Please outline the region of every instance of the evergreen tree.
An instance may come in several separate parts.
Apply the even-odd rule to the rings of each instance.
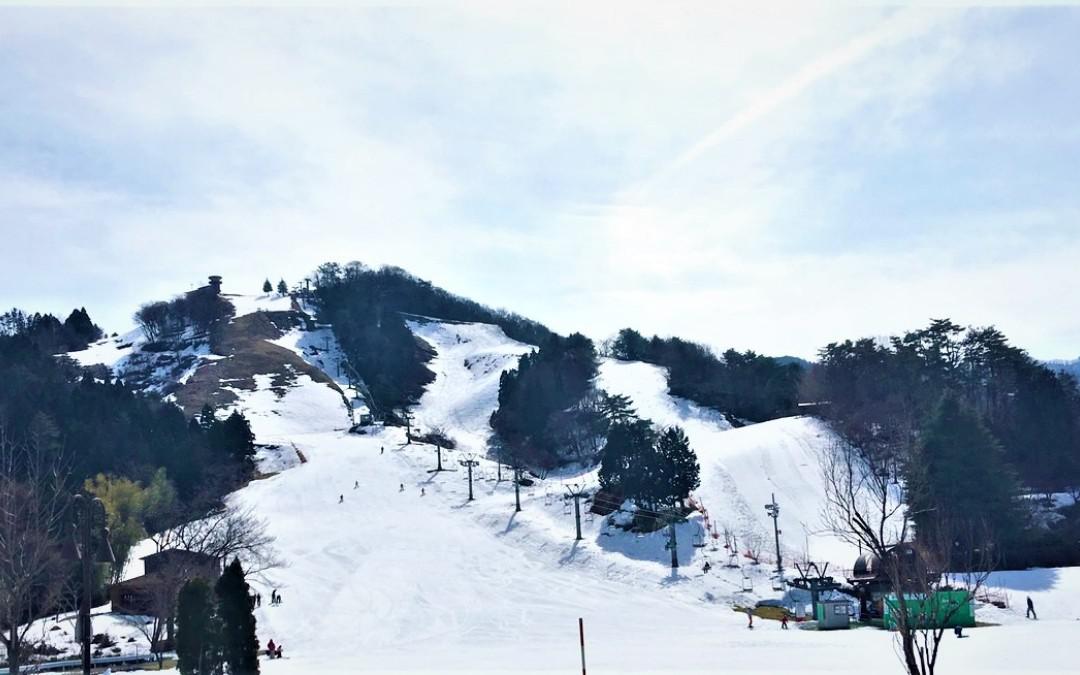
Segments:
[[[258,652],[259,647],[256,632],[256,622],[250,597],[249,589],[241,563],[238,558],[227,566],[215,588],[218,599],[218,613],[221,623],[220,632],[223,662],[227,664],[230,675],[259,675]]]
[[[234,458],[242,462],[250,459],[255,453],[255,437],[245,416],[238,411],[234,411],[221,425],[221,437],[223,448]]]
[[[974,412],[952,395],[945,395],[921,434],[921,441],[907,470],[908,504],[918,536],[932,537],[939,526],[949,526],[960,532],[975,532],[984,524],[999,543],[1015,536],[1020,525],[1016,505],[1017,486],[1013,473],[1005,463],[1002,449]]]
[[[187,582],[178,595],[177,616],[176,650],[178,671],[183,675],[215,675],[221,671],[222,656],[220,639],[221,627],[214,601],[213,592],[208,582],[198,577]]]
[[[691,492],[700,486],[700,468],[695,454],[684,431],[678,426],[667,428],[655,443],[656,474],[654,498],[660,503],[665,503],[672,506],[685,500]]]
[[[606,443],[601,456],[601,463],[599,471],[599,480],[601,487],[607,490],[615,490],[628,497],[632,497],[642,494],[643,484],[648,480],[643,469],[657,436],[649,420],[635,419],[614,424],[609,431]]]
[[[277,285],[277,291],[279,295],[283,296],[288,293],[288,288],[285,281],[282,278]]]
[[[262,289],[264,293],[269,293],[273,291],[273,287],[269,279],[265,279],[263,284]]]

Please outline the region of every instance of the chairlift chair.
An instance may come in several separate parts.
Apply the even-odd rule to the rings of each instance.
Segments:
[[[782,577],[774,577],[772,581],[772,591],[783,591],[785,585],[784,581]]]
[[[544,505],[551,505],[553,502],[553,496],[550,490],[545,492],[544,501]]]
[[[702,533],[695,533],[693,536],[693,546],[696,548],[702,548],[705,546],[705,542]]]
[[[753,592],[753,581],[749,574],[744,570],[742,576],[742,592]]]

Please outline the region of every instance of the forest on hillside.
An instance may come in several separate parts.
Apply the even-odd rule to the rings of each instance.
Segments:
[[[736,423],[742,421],[759,422],[794,414],[797,408],[799,385],[803,369],[800,364],[789,359],[784,361],[750,351],[742,352],[730,349],[717,356],[709,347],[675,337],[663,338],[656,336],[649,338],[630,328],[623,328],[608,346],[612,357],[622,360],[642,361],[664,367],[667,372],[670,393],[726,414]]]
[[[509,312],[492,309],[448,292],[397,267],[373,268],[355,262],[344,265],[329,263],[319,266],[312,279],[314,284],[313,299],[321,321],[332,324],[335,335],[351,365],[363,379],[369,390],[376,410],[386,413],[415,402],[433,377],[426,364],[431,358],[430,347],[415,337],[406,325],[407,315],[429,316],[452,321],[479,322],[497,325],[511,338],[531,344],[540,344],[555,334],[541,324]]]
[[[984,525],[999,544],[1008,544],[1010,566],[1080,563],[1080,506],[1073,506],[1046,522],[1032,518],[1041,503],[1049,504],[1050,494],[1069,491],[1080,498],[1080,390],[1073,376],[1038,363],[995,328],[964,328],[947,319],[932,321],[929,326],[883,340],[865,339],[828,344],[803,380],[803,398],[820,403],[815,410],[851,445],[859,448],[874,468],[905,484],[908,506],[914,512],[917,529],[928,525],[918,514],[934,513],[935,519]]]

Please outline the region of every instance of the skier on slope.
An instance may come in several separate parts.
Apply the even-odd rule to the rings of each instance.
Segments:
[[[339,496],[339,504],[342,504],[344,500],[343,494]]]
[[[1026,611],[1026,618],[1032,618],[1036,620],[1038,618],[1035,610],[1033,601],[1030,596],[1027,596],[1026,601],[1027,610]]]
[[[748,629],[754,629],[753,622],[753,611],[751,608],[747,607],[745,611],[748,617]]]
[[[405,489],[403,484],[402,482],[399,486],[399,492],[404,492]]]

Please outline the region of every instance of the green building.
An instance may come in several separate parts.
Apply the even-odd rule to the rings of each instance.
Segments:
[[[975,625],[974,610],[970,594],[963,590],[941,590],[928,597],[916,595],[905,595],[904,598],[909,618],[909,624],[918,628],[937,627],[951,628],[956,626],[971,627]],[[890,630],[897,629],[897,616],[900,612],[898,599],[894,593],[885,597],[884,606],[884,627]]]

